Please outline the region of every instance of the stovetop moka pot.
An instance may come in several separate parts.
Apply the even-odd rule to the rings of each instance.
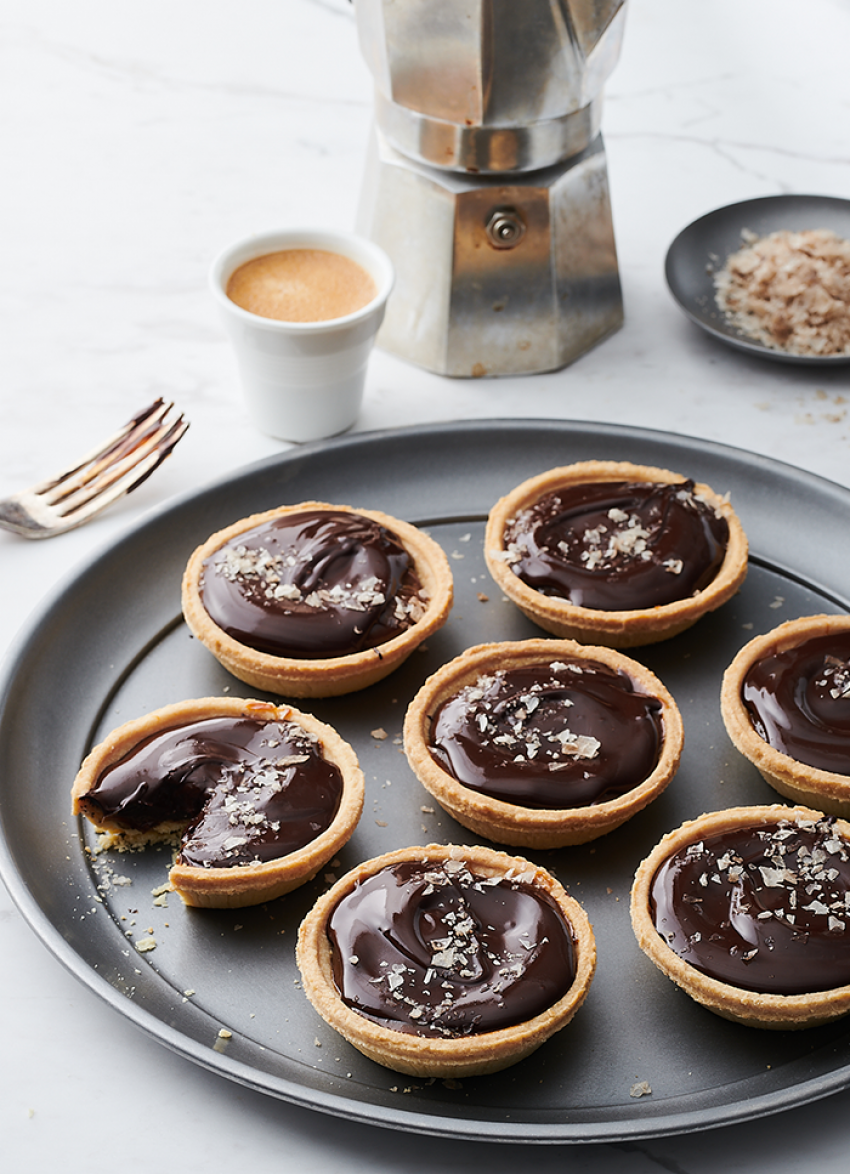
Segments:
[[[354,0],[361,50],[375,80],[375,126],[358,211],[358,227],[388,251],[396,266],[397,281],[378,344],[426,368],[451,376],[529,373],[562,368],[622,324],[622,305],[600,122],[602,88],[620,53],[626,0]]]

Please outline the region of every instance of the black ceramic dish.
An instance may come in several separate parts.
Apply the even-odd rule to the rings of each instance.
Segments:
[[[0,866],[12,896],[35,931],[63,964],[119,1013],[185,1058],[247,1086],[313,1109],[397,1129],[463,1138],[543,1142],[609,1141],[705,1128],[773,1113],[850,1085],[850,1022],[799,1033],[763,1033],[721,1021],[680,993],[640,953],[629,926],[628,895],[635,867],[664,832],[704,810],[777,799],[754,769],[731,748],[719,716],[719,681],[729,659],[752,636],[798,614],[850,611],[850,550],[831,539],[850,513],[850,491],[770,460],[697,440],[615,426],[505,420],[356,435],[295,450],[224,478],[151,517],[64,583],[21,635],[0,680]],[[192,548],[214,530],[248,513],[313,498],[381,509],[425,526],[446,548],[455,574],[457,601],[448,624],[390,678],[362,693],[314,705],[355,746],[366,775],[366,804],[359,830],[328,872],[339,875],[360,860],[400,846],[438,841],[469,843],[472,837],[437,808],[407,767],[399,742],[405,706],[426,675],[473,643],[541,635],[494,587],[484,567],[483,521],[494,499],[534,473],[590,456],[666,466],[730,494],[752,542],[750,577],[738,597],[675,640],[636,652],[674,693],[685,721],[685,750],[679,774],[658,801],[613,834],[582,848],[528,854],[553,871],[591,915],[599,948],[598,970],[588,1000],[570,1025],[520,1066],[451,1087],[399,1076],[363,1058],[322,1023],[299,988],[293,952],[298,924],[328,880],[324,877],[270,905],[236,911],[188,910],[171,894],[164,910],[151,894],[166,878],[168,852],[104,858],[94,868],[83,850],[91,833],[70,816],[69,788],[84,752],[114,725],[165,703],[208,694],[249,695],[188,632],[180,618],[180,575]],[[151,927],[157,948],[138,954],[132,943]],[[652,1094],[634,1098],[631,1088],[645,1080]]]
[[[850,201],[837,198],[806,195],[784,195],[753,199],[714,210],[695,221],[678,234],[668,250],[665,265],[665,274],[671,293],[686,315],[698,326],[717,339],[749,354],[779,362],[826,367],[850,364],[850,355],[814,356],[797,355],[771,348],[741,332],[726,319],[715,301],[714,274],[725,265],[726,258],[743,247],[742,231],[749,230],[761,237],[780,230],[829,229],[850,240]]]

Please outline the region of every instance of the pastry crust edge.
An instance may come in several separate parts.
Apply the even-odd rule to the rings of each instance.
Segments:
[[[496,1072],[524,1059],[571,1020],[589,992],[596,964],[595,938],[587,914],[550,873],[525,859],[480,846],[432,845],[399,849],[364,862],[343,877],[317,901],[300,926],[296,954],[305,993],[319,1015],[357,1050],[381,1065],[406,1074],[429,1077],[460,1078]],[[488,876],[513,874],[539,886],[556,902],[572,930],[577,971],[570,989],[553,1005],[527,1022],[503,1029],[456,1039],[436,1039],[392,1031],[363,1017],[343,1003],[333,980],[330,942],[325,929],[335,905],[360,882],[385,867],[408,860],[436,862],[448,859],[462,860],[473,871]]]
[[[850,632],[850,616],[820,614],[787,621],[768,632],[749,641],[737,654],[724,673],[721,691],[721,714],[729,737],[736,749],[755,766],[767,783],[786,799],[813,807],[829,815],[850,818],[850,777],[810,766],[769,745],[755,730],[742,700],[741,689],[745,675],[756,661],[778,650],[783,651],[801,645],[810,639],[829,634],[833,631]]]
[[[423,641],[446,622],[454,599],[452,577],[447,557],[441,547],[419,528],[379,511],[308,500],[247,516],[213,534],[192,553],[184,573],[181,592],[183,616],[191,632],[232,675],[253,687],[279,695],[301,698],[322,698],[350,693],[368,687],[396,669]],[[379,646],[343,656],[313,659],[281,657],[257,651],[227,635],[210,617],[201,600],[200,583],[204,562],[230,539],[274,519],[312,509],[351,513],[370,518],[394,534],[411,557],[422,588],[429,594],[422,619]]]
[[[714,580],[697,595],[653,608],[611,611],[579,607],[566,600],[543,595],[519,579],[501,558],[505,525],[518,510],[531,504],[547,493],[570,484],[607,481],[651,481],[675,483],[688,479],[682,475],[660,467],[613,461],[586,461],[552,469],[524,481],[496,502],[489,515],[485,535],[485,557],[490,573],[498,585],[529,619],[545,630],[557,636],[619,648],[643,646],[673,637],[690,627],[705,614],[718,608],[738,591],[746,576],[748,567],[748,542],[740,520],[729,502],[704,483],[695,483],[695,490],[727,519],[729,538],[724,559]]]
[[[420,783],[459,824],[495,842],[518,847],[545,849],[587,843],[616,829],[657,798],[671,782],[679,766],[684,740],[683,722],[674,698],[652,671],[618,650],[571,641],[540,638],[521,641],[485,644],[472,647],[443,666],[424,683],[408,708],[403,727],[404,747],[410,766]],[[626,794],[603,803],[567,809],[531,809],[477,792],[459,782],[434,759],[428,748],[429,723],[437,707],[483,673],[501,668],[559,660],[593,660],[624,672],[647,694],[658,698],[662,705],[663,739],[658,761],[652,773]]]
[[[652,881],[658,868],[669,856],[706,836],[733,830],[777,823],[783,820],[821,820],[824,814],[807,806],[769,805],[731,808],[704,814],[667,833],[638,867],[631,892],[630,912],[633,929],[639,946],[656,967],[694,1000],[721,1017],[751,1027],[772,1030],[798,1030],[819,1026],[850,1012],[850,985],[810,994],[785,996],[748,991],[709,977],[680,958],[662,938],[655,927],[650,911],[649,896]],[[838,819],[836,829],[850,842],[850,824]]]
[[[320,739],[324,758],[338,766],[343,778],[343,790],[338,810],[330,826],[307,845],[276,860],[230,868],[211,868],[175,863],[169,871],[169,882],[187,906],[212,908],[238,908],[273,900],[311,880],[352,836],[362,812],[365,788],[364,778],[354,751],[331,726],[288,705],[276,705],[271,702],[237,698],[205,698],[174,703],[127,722],[111,731],[85,758],[72,786],[72,812],[86,817],[98,831],[114,834],[116,846],[134,847],[153,840],[174,838],[183,825],[170,824],[152,833],[129,833],[109,821],[101,820],[85,799],[101,773],[133,749],[142,739],[197,719],[225,716],[292,721]]]

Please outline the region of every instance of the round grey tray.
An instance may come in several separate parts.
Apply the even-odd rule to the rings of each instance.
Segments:
[[[698,440],[613,426],[545,421],[494,421],[356,435],[298,449],[228,476],[160,511],[70,577],[20,636],[0,679],[0,868],[11,893],[29,923],[59,960],[118,1012],[184,1057],[235,1081],[313,1109],[394,1128],[473,1139],[560,1142],[622,1139],[699,1129],[775,1112],[844,1088],[850,1076],[850,1025],[793,1033],[760,1032],[721,1021],[677,991],[638,951],[629,925],[628,894],[635,867],[665,831],[704,810],[778,799],[728,742],[719,714],[719,678],[745,640],[795,615],[849,610],[850,552],[834,539],[850,516],[850,491],[772,461]],[[354,744],[367,778],[366,805],[359,829],[327,874],[339,875],[360,860],[408,843],[472,841],[425,793],[408,768],[399,743],[405,706],[429,672],[473,643],[541,635],[494,587],[484,567],[483,524],[491,504],[516,483],[546,468],[592,457],[666,466],[731,495],[752,543],[751,573],[737,598],[677,639],[635,653],[670,687],[683,713],[687,742],[680,771],[666,793],[623,828],[589,846],[530,855],[555,873],[589,912],[598,942],[598,969],[589,998],[571,1025],[518,1067],[453,1086],[400,1076],[361,1057],[316,1016],[300,989],[293,955],[297,927],[328,877],[266,906],[238,911],[187,910],[172,893],[163,908],[152,893],[166,880],[169,852],[89,857],[83,849],[94,840],[70,815],[69,788],[83,756],[110,728],[162,704],[194,696],[251,694],[191,638],[180,616],[180,575],[192,549],[216,529],[251,512],[308,499],[379,508],[423,526],[445,547],[455,575],[456,601],[449,624],[390,678],[364,692],[311,706]],[[157,947],[139,954],[133,942],[150,935]],[[629,1094],[642,1081],[653,1090],[639,1099]]]

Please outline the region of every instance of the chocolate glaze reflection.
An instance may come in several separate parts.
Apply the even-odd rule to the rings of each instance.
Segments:
[[[783,822],[765,827],[738,829],[712,836],[675,854],[658,870],[651,886],[650,910],[658,932],[681,958],[708,976],[746,990],[768,994],[795,995],[825,991],[850,983],[850,844],[836,833],[829,819],[818,822]]]
[[[508,565],[523,582],[545,595],[566,599],[576,606],[608,611],[650,608],[687,598],[703,590],[716,576],[724,560],[729,534],[727,520],[695,493],[693,480],[670,484],[646,482],[592,482],[568,486],[548,494],[510,520],[505,529],[504,546],[509,555]]]
[[[322,757],[320,743],[295,723],[224,717],[203,719],[147,738],[101,775],[86,797],[86,804],[123,830],[146,831],[168,823],[188,823],[179,857],[181,864],[226,867],[277,859],[307,845],[331,825],[342,795],[342,772]]]
[[[575,974],[573,933],[554,901],[541,889],[520,879],[474,877],[461,861],[448,860],[443,864],[410,861],[388,866],[365,880],[339,902],[329,920],[328,932],[333,948],[334,981],[344,1002],[364,1017],[395,1031],[432,1037],[455,1037],[497,1030],[527,1021],[556,1003],[571,987]]]
[[[463,785],[492,797],[527,808],[566,809],[606,802],[632,790],[651,774],[658,762],[663,732],[660,700],[637,691],[630,677],[600,663],[582,660],[566,663],[558,661],[489,673],[445,702],[432,718],[428,745],[434,759]]]
[[[217,626],[244,645],[270,655],[308,659],[341,656],[380,645],[412,625],[425,611],[418,582],[409,554],[390,532],[373,520],[355,513],[329,510],[308,510],[284,515],[234,537],[205,561],[200,593],[204,607]]]
[[[755,729],[761,738],[776,749],[809,766],[844,775],[850,775],[850,632],[812,638],[799,646],[761,658],[746,674],[742,690],[742,699]]]

